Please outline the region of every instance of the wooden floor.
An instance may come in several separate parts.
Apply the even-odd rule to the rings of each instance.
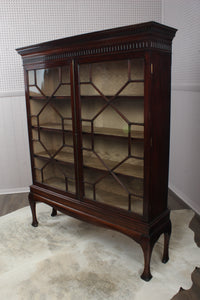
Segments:
[[[0,216],[2,216],[12,212],[16,210],[24,207],[29,205],[28,198],[28,193],[15,193],[17,194],[1,195],[0,196]]]
[[[0,216],[2,216],[29,205],[28,198],[28,193],[17,193],[19,194],[0,195]],[[183,290],[181,287],[179,292],[171,300],[200,300],[200,268],[196,268],[191,275],[193,284],[190,290]],[[183,209],[187,209],[189,207],[171,191],[169,191],[168,198],[168,203],[171,210]],[[196,213],[188,226],[194,231],[194,239],[199,248],[200,246],[200,217]]]

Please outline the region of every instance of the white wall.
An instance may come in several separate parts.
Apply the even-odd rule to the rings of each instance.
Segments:
[[[28,149],[27,130],[25,111],[25,103],[23,87],[23,70],[20,56],[16,53],[15,48],[64,37],[72,35],[142,22],[152,20],[160,22],[162,13],[162,0],[70,0],[66,1],[62,0],[1,0],[0,17],[0,26],[1,30],[0,43],[0,137],[1,144],[0,157],[0,193],[7,193],[28,190],[28,187],[31,183],[30,165]]]
[[[170,158],[170,164],[169,185],[171,189],[195,210],[200,214],[200,160],[199,156],[200,152],[200,36],[199,32],[200,24],[200,0],[163,0],[163,14],[162,23],[179,29],[173,42],[172,88],[171,115],[171,135]]]
[[[23,89],[23,71],[21,67],[21,57],[15,52],[15,48],[55,39],[66,37],[72,35],[94,31],[152,20],[161,21],[162,4],[161,0],[98,0],[67,0],[69,1],[61,0],[28,0],[1,0],[0,19],[1,36],[0,41],[0,47],[1,51],[0,60],[0,91],[14,91]]]
[[[18,96],[13,97],[9,96],[8,97],[0,98],[0,139],[1,143],[0,152],[0,194],[19,192],[27,191],[29,185],[31,181],[31,176],[29,158],[29,154],[27,132],[27,127],[26,120],[24,116],[26,112],[25,109],[25,101],[24,96]]]
[[[199,136],[200,128],[200,92],[179,90],[172,90],[171,119],[171,140],[170,163],[170,167],[169,186],[175,193],[195,210],[200,214],[200,203],[199,199],[200,191],[200,157],[199,159],[200,151],[200,140]]]

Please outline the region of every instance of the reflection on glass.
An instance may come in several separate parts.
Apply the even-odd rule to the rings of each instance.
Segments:
[[[85,198],[100,202],[143,215],[144,153],[144,146],[143,142],[144,136],[144,59],[134,59],[132,60],[123,60],[110,62],[103,62],[87,64],[80,64],[79,69],[79,78],[80,88],[83,152],[83,165]]]
[[[46,69],[36,70],[36,78],[37,86],[41,91],[41,92],[47,96],[51,96],[56,89],[59,85],[60,81],[59,74],[59,68],[54,68],[50,69]]]
[[[42,95],[39,89],[35,86],[30,86],[29,89],[29,95],[33,97],[35,96],[38,97],[40,96],[41,98]]]

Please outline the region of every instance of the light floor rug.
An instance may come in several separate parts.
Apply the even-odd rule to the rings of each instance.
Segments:
[[[117,232],[94,226],[59,213],[57,217],[50,217],[51,208],[43,204],[38,204],[37,209],[39,228],[31,227],[31,215],[29,207],[24,208],[0,218],[0,298],[12,300],[52,300],[56,299],[77,300],[115,299],[136,300],[169,300],[176,294],[181,286],[185,289],[189,289],[192,285],[191,274],[195,266],[199,266],[200,252],[194,241],[194,233],[187,227],[194,213],[190,210],[172,211],[171,216],[173,229],[170,247],[170,260],[166,265],[161,262],[163,247],[163,240],[162,236],[154,248],[151,264],[151,269],[153,277],[150,282],[145,282],[139,278],[143,270],[143,254],[139,245],[129,238]]]

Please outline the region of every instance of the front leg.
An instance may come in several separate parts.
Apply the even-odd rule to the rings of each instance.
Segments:
[[[32,215],[32,225],[33,227],[37,227],[38,225],[38,223],[36,215],[36,202],[32,199],[32,195],[30,192],[29,197],[29,201],[31,209]]]
[[[149,282],[152,277],[150,270],[150,263],[152,252],[155,242],[150,239],[151,238],[146,237],[142,239],[141,245],[144,255],[144,270],[141,276],[142,279]]]

